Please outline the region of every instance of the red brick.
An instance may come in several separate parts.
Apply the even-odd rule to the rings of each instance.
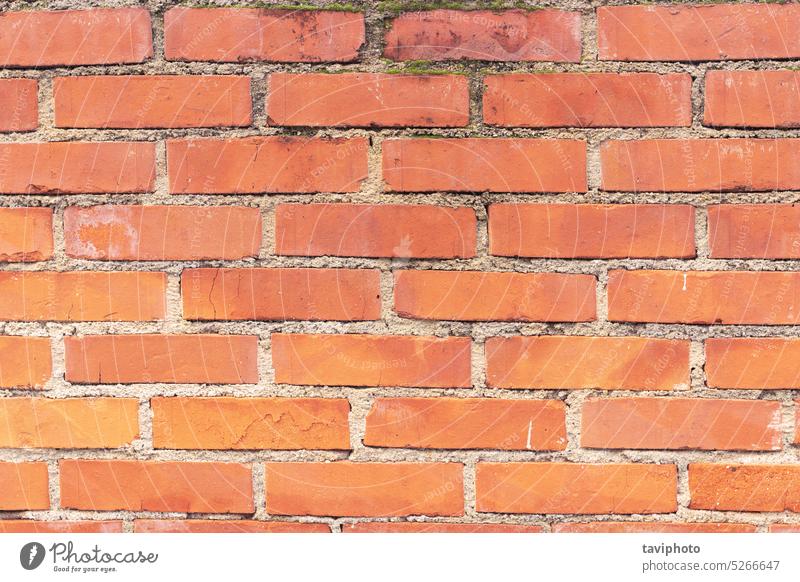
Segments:
[[[478,462],[476,470],[476,508],[477,512],[559,514],[632,514],[671,513],[677,510],[677,473],[675,465],[609,463],[603,464],[557,463],[492,463]]]
[[[800,75],[794,71],[782,70],[762,71],[707,71],[705,79],[704,125],[721,127],[785,127],[790,128],[800,126],[800,109],[796,97]]]
[[[0,295],[6,299],[0,303],[0,321],[145,321],[163,319],[165,315],[166,287],[166,275],[159,272],[95,272],[83,271],[63,272],[41,271],[0,271]]]
[[[284,450],[307,449],[350,450],[348,418],[350,406],[346,399],[309,398],[233,398],[227,397],[205,398],[156,398],[150,399],[153,416],[153,448],[180,449],[217,449],[221,450],[276,449]]]
[[[0,143],[0,194],[23,194],[42,195],[91,193],[106,194],[153,191],[155,183],[155,144],[147,142],[50,142],[46,143]]]
[[[795,426],[794,441],[793,439],[794,444],[800,444],[800,401],[795,401]]]
[[[52,208],[26,208],[0,208],[0,262],[32,262],[50,259],[53,253],[52,214]]]
[[[726,204],[708,206],[708,222],[710,257],[715,258],[750,258],[773,259],[793,259],[800,258],[800,207],[789,204]]]
[[[490,337],[486,342],[487,383],[490,387],[531,389],[680,390],[689,387],[689,341],[633,337],[544,336]]]
[[[800,188],[800,140],[794,139],[654,139],[650,140],[606,141],[601,147],[602,189],[611,191],[656,192],[750,191],[791,190]]]
[[[500,138],[496,139],[479,138],[444,139],[417,138],[413,139],[389,139],[383,142],[383,175],[388,190],[402,192],[428,192],[443,191],[466,192],[585,192],[587,188],[586,177],[586,153],[585,142],[577,140],[523,139]]]
[[[42,388],[50,379],[52,375],[51,350],[50,338],[40,337],[5,336],[0,336],[0,388]]]
[[[513,74],[486,76],[483,97],[484,122],[491,125],[517,127],[635,127],[690,126],[692,118],[691,93],[692,78],[687,74],[622,73],[547,73],[543,74]]]
[[[262,223],[259,209],[235,206],[126,206],[103,205],[90,207],[68,207],[64,214],[64,232],[67,256],[93,260],[131,260],[140,261],[234,259],[258,256],[262,234]]]
[[[269,125],[322,127],[329,126],[352,127],[463,127],[469,123],[469,90],[467,77],[459,75],[409,75],[370,73],[317,74],[312,73],[274,73],[269,76],[267,107]]]
[[[343,204],[279,204],[275,212],[276,253],[283,255],[312,256],[345,256],[415,258],[470,258],[475,256],[477,220],[473,209],[425,205],[367,204]]]
[[[581,446],[585,448],[620,449],[682,449],[768,451],[782,449],[781,410],[779,401],[705,399],[695,398],[626,398],[604,399],[595,398],[584,401],[582,409]]]
[[[706,356],[705,373],[709,387],[731,389],[800,389],[800,340],[793,338],[708,338],[705,343]]]
[[[471,339],[466,337],[439,338],[420,336],[344,334],[272,334],[272,361],[275,372],[275,383],[282,384],[348,386],[389,386],[460,388],[471,387]]]
[[[195,127],[246,126],[252,122],[251,111],[250,78],[243,76],[187,76],[126,75],[122,76],[99,76],[57,77],[53,83],[56,127],[99,128],[172,128]]]
[[[37,462],[17,463],[0,461],[0,510],[4,511],[25,510],[45,510],[50,508],[47,464],[43,462]]]
[[[784,5],[730,4],[687,6],[673,4],[661,6],[602,6],[597,9],[598,43],[600,60],[663,61],[742,60],[764,58],[790,58],[800,56],[800,42],[794,34],[800,24],[800,6],[789,4]]]
[[[477,321],[593,321],[596,317],[595,277],[591,275],[552,273],[526,273],[428,270],[404,270],[395,272],[395,310],[399,316],[412,318]]]
[[[800,273],[784,272],[688,271],[635,271],[611,270],[608,281],[608,320],[615,321],[704,324],[753,324],[774,325],[795,323],[800,306]]]
[[[396,60],[452,60],[465,59],[489,61],[538,61],[579,62],[581,57],[581,24],[579,12],[543,9],[534,11],[518,10],[480,11],[441,10],[408,12],[392,20],[391,27],[386,35],[386,47],[383,56]]]
[[[256,61],[279,62],[347,62],[358,59],[358,52],[365,40],[364,15],[359,13],[319,10],[276,10],[233,8],[197,8],[173,7],[165,13],[165,55],[168,60],[231,62]]]
[[[62,533],[122,533],[122,521],[98,520],[69,521],[65,520],[49,521],[0,519],[0,533]]]
[[[122,8],[81,10],[5,12],[0,20],[0,67],[40,67],[127,63],[137,63],[150,59],[153,54],[150,13],[146,8]]]
[[[309,523],[228,519],[153,520],[149,519],[135,519],[134,524],[134,533],[141,533],[330,533],[330,528],[327,524],[319,523]]]
[[[538,533],[543,531],[542,526],[534,525],[502,524],[490,523],[453,523],[431,522],[383,522],[359,522],[342,525],[342,533]]]
[[[257,358],[257,336],[188,334],[184,335],[122,335],[65,337],[66,359],[66,380],[73,383],[86,384],[180,383],[237,384],[254,384],[258,382]]]
[[[333,463],[266,463],[266,483],[267,513],[278,515],[356,516],[360,517],[421,515],[436,516],[457,516],[463,514],[463,466],[458,463],[364,463],[337,462]]]
[[[688,467],[689,476],[690,508],[723,511],[741,511],[764,512],[800,511],[800,465],[728,464],[691,463]]]
[[[513,400],[439,397],[435,398],[379,398],[375,400],[366,420],[365,445],[380,447],[453,449],[546,450],[561,450],[566,449],[565,404],[557,400]]]
[[[702,522],[697,523],[655,522],[621,522],[600,521],[585,523],[562,523],[553,525],[553,532],[558,533],[755,533],[758,528],[749,524]]]
[[[335,269],[278,268],[274,269],[188,269],[183,271],[181,278],[184,318],[194,320],[371,320],[380,319],[380,274],[378,270],[356,269]]]
[[[139,436],[138,423],[138,401],[134,398],[71,398],[61,399],[39,398],[1,398],[0,403],[0,448],[50,448],[61,449],[116,448],[130,444]]]
[[[367,140],[361,137],[328,139],[284,136],[268,136],[234,139],[195,139],[167,141],[167,158],[170,192],[177,194],[246,194],[296,192],[301,193],[324,192],[356,192],[367,175]]]
[[[35,79],[0,79],[0,132],[15,132],[36,130],[38,126],[38,84]],[[2,29],[2,21],[0,21],[0,29]]]
[[[254,509],[251,468],[246,464],[207,462],[167,462],[124,460],[76,460],[64,459],[59,462],[61,508],[95,511],[128,510],[192,513],[252,513]]]
[[[695,257],[694,232],[694,208],[688,205],[636,204],[492,204],[489,208],[489,239],[490,251],[492,255],[553,258],[690,258]]]

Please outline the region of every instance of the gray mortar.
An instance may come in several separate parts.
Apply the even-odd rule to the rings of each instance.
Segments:
[[[403,67],[381,58],[385,13],[381,13],[375,0],[352,1],[366,11],[367,41],[356,64],[185,63],[163,60],[163,13],[177,1],[67,0],[12,1],[0,2],[2,10],[146,6],[153,16],[154,57],[144,64],[0,70],[0,77],[25,77],[39,79],[40,128],[33,132],[0,134],[0,142],[138,140],[158,142],[156,191],[148,194],[34,196],[0,196],[0,206],[47,206],[54,209],[55,252],[46,262],[2,265],[4,270],[154,270],[169,273],[167,319],[157,322],[35,323],[0,323],[0,334],[53,337],[54,373],[46,391],[2,390],[0,396],[126,396],[140,399],[140,438],[131,445],[113,450],[74,450],[0,449],[0,460],[48,462],[53,511],[3,512],[1,519],[121,519],[129,532],[134,518],[197,518],[234,519],[241,516],[124,511],[96,512],[58,509],[57,460],[61,458],[226,461],[252,464],[256,510],[251,519],[328,523],[335,532],[355,518],[274,517],[266,512],[263,461],[447,461],[464,463],[465,517],[432,519],[417,515],[408,521],[506,523],[541,525],[592,520],[709,522],[718,521],[754,524],[763,532],[773,522],[800,523],[800,514],[702,511],[688,509],[688,462],[797,463],[799,449],[792,443],[796,390],[713,390],[703,385],[703,342],[708,337],[798,337],[800,326],[756,326],[633,324],[607,322],[606,285],[608,269],[757,270],[800,271],[800,260],[721,260],[708,258],[706,206],[717,203],[798,202],[800,192],[689,193],[620,193],[599,191],[599,144],[608,139],[712,137],[800,137],[800,129],[774,130],[713,129],[702,126],[702,87],[706,70],[799,68],[800,60],[687,63],[597,62],[594,8],[612,3],[581,0],[547,1],[529,4],[578,10],[582,13],[583,59],[580,63],[518,63],[446,62],[431,64],[431,68],[471,74],[471,125],[455,129],[324,129],[268,127],[264,107],[267,75],[273,71],[314,72],[364,71],[379,72]],[[487,336],[520,334],[636,336],[691,339],[691,396],[774,400],[782,402],[783,450],[774,452],[596,450],[579,448],[580,410],[585,399],[595,397],[688,395],[669,391],[511,390],[486,388],[482,346]],[[616,203],[647,202],[689,203],[696,207],[697,258],[688,260],[572,260],[490,257],[487,253],[486,207],[495,202]],[[686,72],[693,76],[693,124],[686,128],[537,129],[497,128],[481,124],[482,77],[493,72],[555,72]],[[587,140],[589,192],[578,194],[394,194],[382,192],[380,142],[388,137],[413,135],[572,138]],[[276,135],[370,136],[369,175],[358,192],[350,194],[273,195],[170,195],[167,188],[164,139],[188,137]],[[422,203],[472,207],[478,216],[478,255],[471,259],[437,260],[398,260],[330,257],[303,258],[274,256],[273,213],[276,204],[288,202]],[[110,204],[241,205],[260,208],[264,222],[263,246],[257,260],[168,262],[100,262],[68,258],[64,252],[63,211],[69,205]],[[382,322],[194,322],[182,320],[178,277],[183,268],[224,266],[229,267],[357,267],[381,269]],[[243,74],[252,77],[253,125],[247,128],[156,130],[94,130],[54,128],[51,79],[61,75],[157,74]],[[469,389],[351,388],[275,385],[271,368],[270,333],[275,332],[465,335],[473,337],[473,387]],[[350,405],[351,452],[307,451],[194,451],[152,450],[151,396],[308,396],[348,398]],[[584,462],[644,462],[677,464],[679,508],[676,513],[647,516],[511,515],[475,512],[474,470],[479,461],[554,461]],[[567,406],[568,448],[560,452],[378,449],[362,445],[367,411],[378,396],[440,396],[563,400]],[[418,321],[399,318],[391,309],[392,269],[397,268],[585,273],[598,277],[598,318],[595,322],[570,324]],[[64,381],[63,337],[72,334],[147,333],[247,333],[260,337],[258,366],[260,385],[72,385]],[[248,6],[254,3],[214,0],[183,5]],[[310,0],[322,8],[327,2]],[[463,4],[479,8],[479,1]]]

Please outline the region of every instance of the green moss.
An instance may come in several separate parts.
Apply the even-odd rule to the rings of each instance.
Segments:
[[[385,72],[391,74],[404,74],[427,75],[466,75],[469,73],[462,68],[456,67],[443,69],[433,67],[430,61],[415,60],[417,61],[408,61],[401,63],[392,62],[393,66],[389,67]]]
[[[397,15],[404,12],[410,12],[427,11],[444,9],[470,11],[482,10],[497,11],[513,9],[518,9],[534,11],[542,8],[537,6],[532,6],[523,0],[499,0],[477,1],[431,0],[381,0],[377,5],[378,10],[393,15]]]

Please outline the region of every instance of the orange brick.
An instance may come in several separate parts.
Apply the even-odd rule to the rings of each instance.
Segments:
[[[0,302],[0,320],[18,321],[143,321],[163,319],[165,315],[166,289],[166,275],[160,272],[93,272],[85,271],[63,272],[37,271],[0,272],[0,295],[7,300]]]
[[[49,521],[0,519],[0,533],[62,533],[122,533],[122,521],[96,520],[69,521],[65,520]]]
[[[268,513],[278,515],[354,516],[362,517],[383,516],[389,517],[421,514],[431,516],[457,516],[463,514],[463,465],[456,463],[364,463],[337,462],[333,463],[266,463],[266,492]]]
[[[562,523],[553,525],[553,532],[558,533],[755,533],[757,528],[750,524],[705,522],[699,523],[653,522],[621,522],[600,521],[585,523]]]
[[[74,142],[25,143],[10,143],[0,144],[0,157],[8,171],[0,173],[0,194],[22,194],[41,195],[95,193],[101,194],[153,192],[155,182],[155,143],[143,142]]]
[[[705,372],[708,386],[713,388],[766,390],[773,389],[800,389],[800,340],[792,338],[710,338],[705,341],[706,357]]]
[[[702,399],[698,398],[626,398],[604,399],[594,398],[585,401],[582,408],[581,447],[587,448],[622,449],[682,449],[768,451],[782,449],[781,416],[780,401]]]
[[[275,381],[280,384],[350,386],[397,386],[455,388],[471,386],[471,339],[464,337],[439,338],[420,336],[343,334],[272,334],[272,361],[275,372]]]
[[[608,320],[614,321],[702,324],[755,324],[774,325],[795,323],[800,306],[800,272],[747,272],[725,271],[686,272],[678,271],[636,271],[610,270],[608,282]]]
[[[764,512],[800,511],[800,465],[729,464],[692,463],[688,465],[689,475],[690,508],[723,511],[741,511]]]
[[[612,191],[655,192],[750,191],[791,190],[800,188],[800,139],[668,139],[608,141],[601,145],[602,189]]]
[[[179,449],[217,449],[221,450],[276,449],[286,450],[305,449],[350,450],[348,418],[350,407],[347,399],[308,398],[231,398],[227,397],[205,398],[156,398],[150,399],[153,416],[153,444],[154,448]]]
[[[272,73],[269,77],[267,108],[268,124],[281,126],[400,127],[463,127],[469,123],[469,90],[467,77],[459,75],[411,75],[368,73],[319,74],[314,73]]]
[[[472,209],[424,205],[369,204],[278,204],[275,215],[276,253],[283,255],[312,256],[348,256],[414,258],[470,258],[475,256],[477,217]]]
[[[769,526],[769,533],[800,533],[800,525],[790,524],[785,524],[777,523]]]
[[[357,59],[359,50],[365,41],[364,15],[359,13],[319,10],[279,10],[232,8],[199,8],[173,7],[166,12],[164,21],[165,37],[165,55],[168,60],[231,62],[236,63],[250,61],[285,62],[349,62]]]
[[[184,335],[120,335],[69,337],[65,338],[66,358],[66,380],[73,383],[86,384],[178,383],[239,384],[254,384],[258,382],[257,358],[257,336],[188,334]]]
[[[257,256],[261,245],[262,223],[259,209],[235,206],[123,206],[103,205],[90,207],[68,207],[64,214],[64,232],[67,253],[70,257],[97,260],[145,260],[150,261],[173,260],[203,260],[216,259],[231,260]]]
[[[800,110],[795,97],[800,76],[797,72],[785,70],[760,71],[707,71],[705,78],[705,86],[704,125],[721,127],[783,127],[790,128],[800,126]]]
[[[0,67],[40,67],[127,63],[137,63],[150,59],[153,54],[150,12],[145,8],[132,7],[107,9],[5,12],[0,22]]]
[[[121,460],[78,460],[64,459],[59,462],[61,508],[95,511],[109,511],[118,510],[196,513],[252,513],[254,509],[251,468],[246,464],[207,462],[168,462]]]
[[[15,79],[0,79],[0,132],[16,132],[36,130],[38,126],[38,85],[37,80],[19,78]]]
[[[46,260],[52,258],[53,248],[52,219],[52,208],[0,208],[0,262],[30,262]]]
[[[280,136],[266,136],[235,139],[195,139],[167,141],[167,160],[170,192],[177,194],[246,194],[296,192],[300,193],[323,192],[356,192],[367,175],[367,140],[361,137],[332,139]]]
[[[695,256],[694,233],[694,208],[688,205],[634,204],[492,204],[489,208],[489,239],[490,251],[492,255],[555,258],[691,258]]]
[[[501,524],[491,523],[452,523],[430,522],[382,522],[360,522],[342,525],[342,533],[538,533],[543,531],[542,526],[534,525]]]
[[[0,448],[67,448],[71,449],[86,448],[116,448],[130,444],[139,436],[138,425],[138,401],[134,398],[73,398],[61,399],[39,398],[2,398],[0,404]]]
[[[143,519],[135,519],[134,524],[134,533],[141,533],[330,533],[330,528],[327,524],[319,523],[310,523],[224,519],[159,520]]]
[[[99,76],[57,77],[53,84],[56,127],[99,128],[172,128],[195,127],[246,126],[252,122],[251,111],[250,78],[245,76],[187,76],[126,75],[122,76]]]
[[[192,320],[371,320],[380,319],[380,274],[378,270],[355,269],[188,269],[183,271],[181,278],[184,318]]]
[[[37,462],[17,463],[0,461],[0,510],[4,511],[27,510],[45,510],[50,508],[47,464],[43,462]]]
[[[500,138],[496,139],[475,138],[448,139],[411,138],[407,139],[388,139],[383,142],[383,175],[388,190],[402,192],[428,192],[443,191],[468,192],[585,192],[587,188],[586,177],[586,155],[585,142],[577,140],[523,139]]]
[[[517,74],[491,75],[485,78],[483,97],[484,122],[491,125],[515,127],[633,127],[690,126],[692,117],[691,96],[692,76],[685,74],[623,73],[547,73],[543,74]]]
[[[466,398],[438,398],[379,398],[375,400],[367,417],[364,444],[368,446],[408,448],[529,450],[561,450],[566,449],[565,404],[557,400],[513,400]]]
[[[476,472],[476,509],[480,512],[509,513],[604,514],[636,514],[671,513],[677,510],[677,473],[675,465],[610,463],[602,464],[559,463],[492,463],[478,462]]]
[[[595,279],[593,275],[550,273],[527,273],[429,270],[404,270],[395,272],[395,310],[399,316],[411,318],[476,321],[593,321],[596,317]]]
[[[490,387],[532,389],[679,390],[689,387],[689,341],[632,337],[545,336],[490,337],[486,343],[487,383]]]
[[[0,388],[42,388],[50,379],[52,375],[51,350],[50,339],[41,337],[0,336]]]
[[[396,60],[452,60],[467,59],[487,61],[536,61],[579,62],[581,57],[581,21],[579,12],[548,9],[533,10],[521,10],[473,11],[449,10],[413,11],[402,14],[391,21],[391,28],[387,31],[384,57]]]
[[[732,3],[715,5],[603,6],[597,8],[598,48],[600,60],[649,61],[671,61],[734,60],[766,58],[790,58],[800,56],[800,41],[792,34],[800,25],[800,6],[792,4],[781,5],[737,4]]]
[[[708,207],[708,221],[710,256],[716,258],[796,259],[800,254],[800,207],[789,204],[725,204]]]

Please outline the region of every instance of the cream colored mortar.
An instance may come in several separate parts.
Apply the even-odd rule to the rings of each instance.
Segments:
[[[715,137],[800,137],[800,130],[719,130],[702,127],[702,85],[707,69],[763,69],[800,67],[800,60],[721,63],[629,63],[596,61],[595,8],[607,3],[576,1],[530,3],[582,11],[583,57],[582,63],[437,63],[431,67],[469,72],[471,76],[471,126],[457,129],[317,130],[267,127],[264,106],[267,74],[274,71],[385,71],[399,66],[381,58],[383,19],[375,1],[353,2],[367,12],[367,40],[358,63],[345,65],[177,63],[163,60],[163,13],[178,2],[152,0],[144,2],[62,0],[53,2],[3,2],[2,10],[148,6],[153,18],[155,54],[150,62],[134,65],[0,70],[0,77],[39,78],[40,128],[36,132],[0,135],[0,143],[75,140],[156,140],[158,174],[155,193],[140,195],[0,196],[0,206],[48,206],[54,208],[55,252],[51,260],[39,263],[2,265],[4,270],[151,270],[169,273],[167,320],[150,323],[0,323],[0,334],[51,336],[54,344],[54,376],[45,392],[0,390],[0,397],[39,395],[48,397],[93,396],[136,397],[140,402],[140,438],[129,447],[111,450],[38,450],[0,449],[0,460],[48,462],[52,507],[59,507],[57,464],[59,458],[225,461],[251,464],[257,519],[328,523],[335,531],[356,519],[286,518],[266,514],[263,461],[447,461],[464,463],[465,516],[445,519],[410,518],[422,521],[537,524],[549,529],[550,524],[591,520],[720,521],[754,524],[763,532],[771,522],[800,523],[798,514],[697,511],[688,509],[688,462],[798,463],[800,449],[792,444],[796,391],[710,390],[703,385],[703,340],[708,337],[757,336],[799,337],[800,326],[702,326],[608,323],[605,287],[609,268],[659,268],[691,270],[800,270],[800,261],[718,260],[708,258],[706,206],[722,202],[798,202],[800,192],[707,194],[609,193],[599,191],[599,144],[608,139]],[[272,213],[277,204],[288,202],[422,203],[472,207],[478,215],[478,255],[473,259],[401,262],[403,267],[534,272],[590,273],[598,277],[597,322],[573,324],[428,322],[400,319],[391,310],[393,260],[325,257],[301,258],[275,256]],[[693,125],[688,128],[625,129],[500,129],[481,124],[482,76],[494,72],[535,72],[539,71],[684,72],[693,75]],[[370,136],[369,177],[356,194],[237,196],[175,196],[167,188],[164,139],[191,136],[229,137],[278,134],[334,136]],[[487,256],[486,207],[495,202],[625,203],[640,202],[688,203],[696,206],[697,259],[688,260],[536,260]],[[388,194],[381,191],[380,142],[387,137],[419,135],[572,138],[587,140],[589,191],[584,194]],[[486,337],[519,334],[631,335],[691,339],[691,390],[678,393],[626,391],[503,390],[486,388],[483,347]],[[264,219],[263,246],[258,260],[186,262],[100,262],[71,259],[64,254],[63,212],[66,205],[137,204],[243,205],[260,208]],[[238,267],[357,267],[381,269],[383,322],[187,322],[181,318],[179,279],[182,269],[202,266]],[[243,74],[252,77],[254,124],[244,129],[133,130],[56,129],[53,125],[52,80],[55,76],[90,74]],[[351,404],[352,452],[296,451],[153,451],[149,397],[156,396],[300,396],[347,397]],[[270,333],[275,332],[463,335],[473,337],[473,389],[333,388],[274,385],[270,361]],[[579,449],[580,406],[587,397],[671,396],[765,399],[782,401],[784,449],[776,452],[622,451]],[[474,466],[481,461],[554,461],[582,462],[658,462],[678,465],[678,512],[648,516],[509,515],[475,512]],[[567,405],[568,448],[563,452],[372,449],[362,445],[366,414],[378,396],[443,396],[563,400]],[[253,334],[260,337],[258,364],[261,382],[258,386],[170,385],[79,386],[64,382],[63,341],[64,335],[118,333],[201,333]],[[187,513],[93,512],[54,509],[50,511],[4,512],[2,518],[65,519],[123,519],[125,531],[132,531],[134,518],[187,518]],[[215,1],[202,4],[245,6],[253,3]],[[191,518],[212,517],[190,513]]]

